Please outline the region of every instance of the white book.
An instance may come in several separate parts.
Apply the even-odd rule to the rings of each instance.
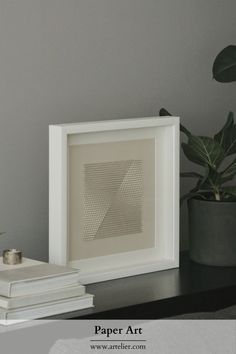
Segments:
[[[60,300],[84,295],[86,291],[84,286],[80,284],[75,286],[67,286],[60,289],[53,290],[40,293],[23,296],[11,297],[0,296],[0,307],[7,309],[11,309],[16,308],[40,304],[52,301]]]
[[[4,270],[15,269],[22,268],[35,265],[44,264],[48,262],[46,262],[40,261],[28,258],[23,257],[22,259],[22,263],[17,264],[13,265],[4,264],[3,261],[3,257],[0,257],[0,271]]]
[[[23,261],[22,265],[13,266],[9,266],[1,264],[0,271],[0,295],[8,297],[12,297],[28,295],[57,289],[66,286],[78,285],[79,281],[79,273],[78,269],[51,264],[31,260],[27,261]]]
[[[18,309],[7,310],[0,307],[0,325],[7,325],[25,321],[30,320],[38,319],[73,311],[80,310],[88,308],[93,307],[93,295],[89,294],[85,294],[85,295],[68,299],[58,301],[54,301],[43,304],[23,307]]]

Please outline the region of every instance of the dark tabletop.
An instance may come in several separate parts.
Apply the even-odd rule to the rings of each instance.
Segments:
[[[96,307],[85,310],[76,311],[72,313],[62,314],[53,318],[77,319],[80,318],[109,319],[152,319],[163,318],[189,312],[206,311],[212,311],[235,304],[236,304],[236,267],[214,267],[201,265],[191,261],[187,252],[183,252],[180,257],[180,268],[151,273],[109,281],[92,284],[86,286],[87,292],[95,295],[94,303]]]

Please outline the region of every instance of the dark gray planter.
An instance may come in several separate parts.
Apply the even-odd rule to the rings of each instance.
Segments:
[[[208,201],[196,199],[192,199],[188,201],[189,217],[190,254],[190,258],[194,261],[202,264],[216,266],[236,266],[236,202],[226,202]]]

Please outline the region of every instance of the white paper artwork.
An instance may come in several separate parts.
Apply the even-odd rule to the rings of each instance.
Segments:
[[[89,240],[128,235],[142,232],[142,207],[143,185],[142,160],[124,160],[110,162],[85,164],[84,169],[85,186],[84,201],[84,240]]]

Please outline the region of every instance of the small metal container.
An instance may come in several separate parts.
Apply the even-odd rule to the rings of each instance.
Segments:
[[[3,263],[6,264],[10,265],[14,265],[22,263],[22,251],[15,249],[8,249],[3,251]]]

